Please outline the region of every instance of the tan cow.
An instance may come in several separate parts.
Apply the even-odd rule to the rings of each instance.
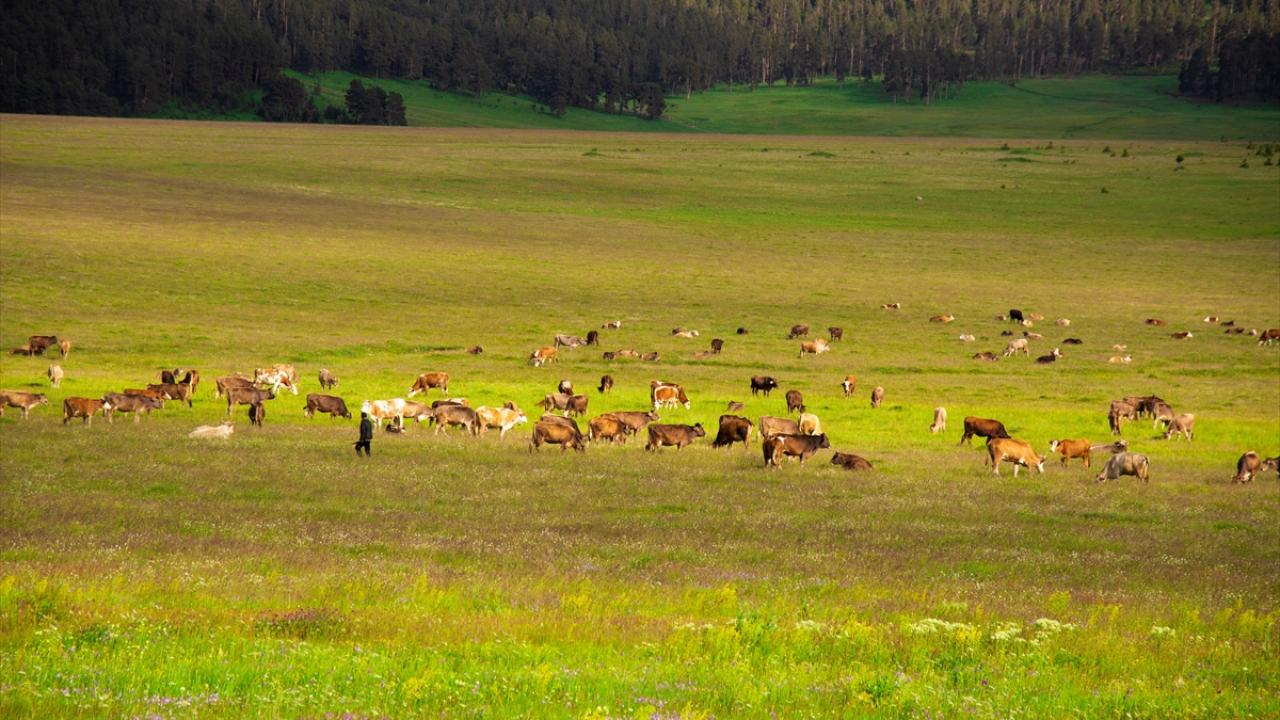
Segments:
[[[3,416],[6,407],[20,407],[22,419],[27,419],[32,408],[48,403],[48,398],[43,394],[6,390],[0,392],[0,416]]]
[[[1103,482],[1117,479],[1122,476],[1128,475],[1137,477],[1145,483],[1149,482],[1149,460],[1146,455],[1130,452],[1122,452],[1114,455],[1107,462],[1103,470],[1096,478],[1097,482]]]
[[[72,348],[72,342],[67,339],[61,339],[58,344],[61,358],[66,360]]]
[[[47,375],[52,387],[58,388],[64,376],[64,372],[59,363],[51,363],[47,371]]]
[[[1170,421],[1164,434],[1164,439],[1170,439],[1170,437],[1176,435],[1181,439],[1194,440],[1195,415],[1190,413],[1182,413],[1177,415]]]
[[[150,415],[151,411],[162,408],[162,401],[154,398],[136,394],[118,393],[106,393],[104,397],[104,409],[109,422],[114,422],[114,414],[118,412],[132,415],[135,423],[139,422],[143,414]]]
[[[1086,468],[1090,467],[1091,461],[1091,452],[1095,450],[1107,450],[1113,453],[1122,452],[1127,448],[1127,441],[1121,440],[1111,443],[1093,445],[1086,439],[1063,439],[1050,441],[1049,451],[1059,453],[1061,457],[1061,466],[1066,467],[1070,458],[1080,458]]]
[[[450,404],[436,406],[433,411],[435,423],[435,435],[445,431],[450,426],[460,426],[467,430],[473,435],[477,435],[480,431],[481,424],[476,411],[468,406]]]
[[[884,387],[878,386],[871,392],[871,406],[873,409],[881,407],[885,394]]]
[[[798,424],[801,434],[806,435],[818,435],[822,434],[822,429],[820,420],[817,415],[810,413],[802,413],[799,418]]]
[[[1005,358],[1020,352],[1025,355],[1029,355],[1029,341],[1025,338],[1016,338],[1008,343],[1002,355]]]
[[[929,318],[929,321],[935,323],[940,323],[945,324],[953,322],[956,316],[949,314],[944,315],[936,315]]]
[[[821,354],[830,350],[829,342],[826,339],[818,338],[812,341],[806,341],[801,343],[798,357],[802,357],[806,354]]]
[[[420,392],[424,393],[433,388],[438,388],[443,395],[448,395],[449,374],[444,372],[427,372],[419,375],[415,380],[408,392],[408,397],[412,397]]]
[[[936,407],[934,413],[933,420],[929,428],[932,435],[946,430],[947,412],[945,407]]]
[[[766,439],[775,435],[780,435],[784,434],[793,435],[801,435],[798,423],[787,418],[781,418],[769,416],[762,416],[759,421],[759,431],[762,438]]]
[[[540,367],[547,364],[558,361],[558,350],[553,346],[544,346],[532,352],[529,359],[530,364],[535,367]]]
[[[1042,475],[1044,459],[1035,453],[1030,444],[1024,441],[1012,438],[994,438],[988,441],[988,459],[992,466],[993,474],[999,475],[999,463],[1008,461],[1014,464],[1014,476],[1017,477],[1020,467],[1035,468]]]
[[[1280,457],[1263,460],[1256,451],[1248,451],[1238,459],[1236,473],[1231,482],[1240,483],[1250,482],[1256,476],[1264,472],[1280,470]]]
[[[505,433],[517,425],[527,423],[527,418],[522,411],[505,408],[494,408],[482,406],[475,411],[480,423],[480,431],[482,435],[489,428],[497,428],[500,432],[500,440],[505,437]]]
[[[83,419],[83,424],[91,427],[93,415],[99,412],[105,417],[107,413],[107,403],[102,399],[96,399],[77,397],[64,398],[64,417],[63,422],[65,426],[71,419],[79,417]]]
[[[1128,355],[1123,356],[1111,356],[1108,360],[1109,363],[1114,364],[1130,364],[1132,361],[1132,357]]]
[[[200,439],[220,439],[227,440],[234,432],[234,427],[232,421],[227,420],[216,426],[203,425],[197,427],[187,435],[189,438]]]
[[[591,419],[589,423],[588,437],[590,441],[607,440],[613,443],[620,443],[625,444],[630,428],[618,418],[614,416],[606,414]]]

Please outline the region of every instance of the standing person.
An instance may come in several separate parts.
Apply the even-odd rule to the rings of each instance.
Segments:
[[[359,439],[355,444],[356,455],[360,455],[362,448],[366,457],[370,457],[371,442],[373,437],[373,424],[367,412],[362,412],[359,430]]]

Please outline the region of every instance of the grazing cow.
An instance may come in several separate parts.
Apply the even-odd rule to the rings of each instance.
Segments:
[[[843,328],[836,326],[828,327],[829,336],[831,341],[842,341],[843,337]]]
[[[962,342],[972,342],[976,341],[976,337],[971,334],[961,334],[958,339]]]
[[[749,333],[748,329],[744,327],[739,327],[735,330],[737,335],[745,335]]]
[[[588,439],[593,442],[599,440],[607,440],[613,443],[625,443],[629,430],[628,426],[616,417],[609,415],[603,415],[591,419],[588,425]]]
[[[807,337],[810,331],[809,325],[805,324],[797,324],[792,326],[787,339],[796,339],[802,337]]]
[[[851,471],[873,471],[873,466],[869,461],[862,457],[855,454],[844,453],[836,451],[833,455],[831,464],[838,466]]]
[[[1008,320],[1013,322],[1022,323],[1025,319],[1023,312],[1018,309],[1010,309],[1008,315]]]
[[[1049,354],[1037,357],[1036,363],[1041,364],[1051,364],[1057,361],[1058,358],[1062,357],[1059,348],[1055,347]]]
[[[730,414],[724,414],[719,417],[719,427],[717,435],[712,444],[712,448],[729,447],[735,442],[741,442],[748,448],[753,426],[750,420],[744,417]]]
[[[1132,362],[1132,358],[1129,354],[1124,356],[1111,356],[1108,360],[1109,363],[1114,364],[1129,364]]]
[[[250,388],[231,388],[227,394],[227,415],[231,416],[234,405],[241,404],[251,405],[251,404],[275,398],[275,390],[272,388],[262,390]]]
[[[694,425],[672,424],[655,424],[648,426],[649,439],[645,449],[655,451],[662,446],[676,446],[678,450],[693,443],[697,439],[706,436],[705,431],[700,423]]]
[[[64,416],[63,422],[65,426],[72,419],[78,417],[83,419],[83,423],[91,427],[93,415],[101,411],[106,417],[107,404],[105,400],[76,397],[70,397],[63,400]]]
[[[1055,325],[1061,327],[1066,327],[1070,326],[1071,322],[1068,318],[1060,318],[1055,321]]]
[[[940,432],[944,432],[946,428],[947,414],[945,407],[936,407],[934,413],[933,420],[929,428],[931,434],[936,434]]]
[[[570,397],[565,409],[567,416],[581,416],[586,414],[589,401],[588,395],[577,394]]]
[[[139,422],[142,414],[149,414],[153,411],[162,407],[162,401],[147,396],[121,393],[108,393],[104,395],[104,408],[108,422],[113,422],[115,413],[119,412],[129,414],[133,414],[134,422]]]
[[[1166,431],[1163,436],[1166,440],[1176,435],[1181,439],[1194,440],[1195,415],[1190,413],[1182,413],[1177,415],[1169,421]]]
[[[872,391],[870,399],[872,408],[875,409],[880,407],[884,399],[885,391],[883,387],[877,386]]]
[[[726,411],[731,413],[734,412],[739,412],[743,411],[744,407],[744,403],[737,401],[732,400],[727,403],[726,407]]]
[[[379,428],[385,419],[398,427],[403,427],[403,419],[406,403],[402,397],[386,400],[363,401],[361,408],[362,414],[366,414]]]
[[[812,341],[803,341],[800,346],[799,357],[803,357],[806,354],[819,354],[830,351],[830,347],[828,343],[825,339],[819,338]]]
[[[681,385],[670,384],[651,385],[651,400],[655,411],[663,407],[674,407],[682,404],[686,410],[690,408],[690,401]]]
[[[431,388],[437,388],[441,391],[442,395],[448,395],[449,374],[445,372],[427,372],[419,375],[414,382],[408,392],[408,397],[412,397],[420,392],[426,394]]]
[[[1238,459],[1235,475],[1231,482],[1240,483],[1250,482],[1255,476],[1268,471],[1280,471],[1280,457],[1263,460],[1255,451],[1248,451]]]
[[[778,467],[782,458],[786,456],[797,457],[801,465],[820,449],[830,448],[829,440],[825,434],[814,435],[783,434],[767,437],[762,444],[765,463],[766,467]]]
[[[1156,429],[1160,423],[1164,423],[1167,427],[1175,418],[1175,413],[1171,406],[1162,401],[1154,403],[1151,407],[1153,420],[1153,429]]]
[[[585,344],[589,346],[599,346],[599,334],[597,330],[590,330],[587,334],[585,341]]]
[[[621,320],[614,320],[605,323],[600,327],[603,329],[619,329],[621,326]]]
[[[766,439],[776,435],[801,435],[798,423],[792,420],[785,418],[780,418],[769,416],[762,416],[759,421],[759,430],[761,437]]]
[[[1149,481],[1149,460],[1145,455],[1131,452],[1122,452],[1114,455],[1109,459],[1101,473],[1096,478],[1097,483],[1117,479],[1122,476],[1135,476],[1145,483]]]
[[[573,387],[572,382],[568,379],[562,379],[557,386],[557,392],[572,395],[573,393]]]
[[[688,330],[681,328],[674,328],[671,332],[673,337],[688,339],[696,338],[701,334],[696,330]]]
[[[601,377],[599,386],[598,387],[598,391],[603,394],[611,391],[614,385],[614,380],[610,374],[606,374]]]
[[[992,466],[993,474],[999,475],[999,463],[1007,461],[1014,464],[1014,476],[1017,477],[1020,467],[1030,468],[1035,467],[1039,473],[1043,474],[1044,459],[1035,453],[1031,445],[1024,441],[1011,438],[993,438],[987,443],[988,459]]]
[[[265,405],[261,402],[256,402],[249,405],[248,416],[251,424],[262,428],[265,417]]]
[[[28,342],[31,355],[43,355],[48,348],[57,347],[59,344],[57,336],[47,335],[34,335],[29,337]]]
[[[215,391],[214,398],[216,399],[227,394],[231,389],[252,388],[256,387],[253,380],[238,373],[234,375],[215,378]]]
[[[615,411],[602,416],[612,417],[623,423],[626,426],[628,435],[634,435],[650,423],[660,420],[658,413],[651,411]]]
[[[556,347],[548,346],[544,346],[532,352],[529,361],[532,366],[539,367],[554,362],[558,361],[558,351]]]
[[[751,376],[750,383],[751,392],[754,397],[759,393],[763,393],[767,397],[772,390],[778,388],[779,384],[773,377],[760,375]]]
[[[47,375],[52,387],[58,388],[64,376],[64,372],[59,363],[52,363],[48,368]]]
[[[472,355],[478,355],[483,354],[484,351],[481,345],[475,345],[468,347],[465,351],[466,353]]]
[[[165,397],[164,393],[159,389],[149,386],[146,388],[125,388],[122,392],[127,395],[135,395],[144,396],[152,399],[158,401],[160,407],[164,408]]]
[[[327,413],[333,418],[340,417],[348,419],[353,418],[342,398],[336,396],[313,393],[307,394],[304,412],[306,417],[312,418],[316,412]]]
[[[817,435],[822,434],[822,430],[820,420],[817,415],[810,413],[802,413],[799,418],[798,423],[801,435]]]
[[[1113,435],[1122,435],[1122,424],[1124,420],[1136,420],[1138,417],[1138,410],[1136,405],[1125,400],[1111,401],[1108,412],[1108,425]]]
[[[787,413],[804,412],[806,408],[803,402],[803,397],[801,392],[796,390],[789,390],[786,394]]]
[[[231,421],[225,421],[221,424],[216,426],[203,425],[197,427],[187,435],[189,438],[202,439],[220,439],[227,440],[234,432],[234,427]]]
[[[66,360],[72,348],[72,342],[67,339],[61,339],[58,344],[61,358]]]
[[[641,356],[641,360],[649,362],[660,362],[660,355],[658,351],[651,351]]]
[[[1029,356],[1029,352],[1028,339],[1024,338],[1019,338],[1009,341],[1002,355],[1004,357],[1008,357],[1019,352]]]
[[[336,387],[339,383],[339,379],[327,369],[321,369],[318,375],[318,379],[321,389],[326,390],[330,390]]]
[[[1073,337],[1069,337],[1062,340],[1063,344],[1074,345],[1084,345],[1083,340]]]
[[[998,420],[968,416],[964,420],[964,430],[959,444],[971,444],[972,437],[977,436],[989,439],[1010,437],[1002,423]]]
[[[1153,326],[1163,326],[1167,324],[1164,320],[1156,318],[1148,318],[1145,320],[1145,324]]]
[[[1194,337],[1192,332],[1188,331],[1183,331],[1179,332],[1171,333],[1171,337],[1178,340],[1191,338]]]
[[[415,425],[420,424],[424,421],[430,424],[434,422],[434,410],[438,405],[435,403],[445,404],[445,401],[437,401],[430,406],[414,401],[405,401],[401,418],[414,420]],[[448,404],[466,404],[464,403],[449,402]]]
[[[255,382],[264,385],[271,385],[273,391],[279,392],[280,387],[287,387],[295,397],[298,393],[297,383],[298,375],[293,365],[277,363],[266,369],[255,369],[254,378]]]
[[[841,387],[844,397],[847,398],[851,397],[855,393],[857,382],[856,376],[847,374],[841,383]]]
[[[531,452],[538,449],[544,444],[556,444],[561,446],[562,452],[571,447],[577,452],[585,452],[585,446],[582,435],[575,424],[569,425],[559,422],[551,422],[541,419],[535,426],[533,430],[530,447]]]
[[[491,407],[481,406],[476,408],[476,418],[480,420],[480,434],[484,434],[485,430],[489,428],[498,428],[498,440],[508,436],[506,431],[519,425],[524,425],[529,419],[519,410],[513,410],[508,407]]]
[[[569,405],[572,395],[566,393],[558,392],[556,393],[548,394],[536,405],[547,411],[558,410],[567,415]]]
[[[447,404],[433,408],[436,435],[447,430],[448,426],[455,425],[465,428],[473,435],[477,435],[480,430],[480,422],[476,411],[469,407],[461,405]]]
[[[994,352],[986,351],[973,354],[972,359],[993,362],[997,361],[1000,358]]]
[[[539,417],[539,422],[544,422],[557,424],[576,429],[578,429],[578,425],[575,419],[562,416],[544,414]]]
[[[146,390],[159,394],[160,399],[167,400],[174,400],[187,403],[189,407],[193,407],[193,392],[190,385],[179,383],[161,383],[157,384],[148,384]]]
[[[1258,345],[1270,345],[1275,342],[1280,341],[1280,328],[1270,328],[1260,333]]]
[[[712,338],[710,346],[712,354],[720,354],[724,346],[724,340],[720,338]]]
[[[935,323],[940,323],[945,324],[953,322],[956,316],[949,314],[944,315],[936,315],[929,318],[929,321]]]
[[[567,347],[571,349],[588,344],[586,340],[578,336],[562,334],[556,334],[553,340],[555,348],[563,347]]]

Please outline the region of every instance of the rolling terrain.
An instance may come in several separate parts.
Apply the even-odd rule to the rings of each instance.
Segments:
[[[1261,717],[1276,714],[1280,657],[1280,491],[1274,474],[1242,486],[1228,482],[1242,451],[1280,455],[1280,350],[1200,321],[1209,314],[1261,329],[1280,326],[1280,174],[1261,145],[1219,141],[800,137],[273,125],[3,116],[0,149],[0,348],[49,332],[74,341],[59,390],[42,381],[50,359],[0,355],[0,387],[50,393],[26,422],[11,408],[0,421],[0,708],[6,717],[713,717],[1006,716]],[[402,437],[378,433],[370,461],[353,458],[354,422],[302,417],[320,367],[334,371],[346,402],[403,396],[417,372],[449,371],[451,392],[478,405],[514,400],[535,420],[535,403],[566,377],[591,397],[590,413],[644,407],[651,378],[683,383],[693,407],[663,411],[663,421],[714,424],[728,400],[744,400],[748,417],[786,414],[782,392],[752,398],[747,378],[762,372],[803,393],[837,449],[868,457],[876,471],[854,475],[830,466],[827,450],[805,465],[764,471],[758,447],[646,452],[638,445],[529,453],[527,424],[501,441],[411,427]],[[1052,438],[1108,440],[1107,401],[1150,392],[1199,418],[1194,442],[1162,441],[1146,421],[1125,426],[1131,448],[1152,458],[1152,482],[1093,483],[1100,463],[992,478],[979,447],[956,447],[964,415],[995,417],[1043,452]],[[145,421],[61,425],[61,399],[139,386],[168,366],[197,367],[204,377],[194,408],[171,405]],[[188,440],[191,428],[220,421],[226,407],[211,398],[213,377],[279,362],[298,366],[303,392],[269,401],[265,428],[250,428],[240,408],[227,443]],[[1044,313],[1032,356],[1061,346],[1065,357],[1048,367],[1021,357],[980,364],[973,352],[1003,349],[1009,307]],[[556,333],[583,334],[617,318],[623,326],[545,369],[525,360]],[[829,354],[800,358],[785,331],[795,322],[846,330]],[[658,364],[600,359],[617,347],[660,351]],[[951,414],[946,434],[926,430],[937,405]],[[692,359],[714,336],[727,340],[721,356]],[[1127,344],[1132,365],[1109,365],[1114,343]],[[593,389],[606,371],[618,382],[609,396]],[[855,398],[840,396],[845,374],[859,377]],[[693,341],[670,337],[677,325],[701,331]],[[885,406],[869,408],[872,387],[886,388]]]

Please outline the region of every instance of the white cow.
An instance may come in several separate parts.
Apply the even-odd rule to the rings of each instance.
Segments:
[[[196,428],[187,436],[190,438],[205,439],[220,439],[227,440],[234,432],[234,427],[232,421],[228,420],[216,426],[203,425]]]
[[[500,432],[500,439],[505,438],[505,433],[517,425],[527,423],[527,418],[522,411],[505,408],[495,408],[483,406],[476,409],[476,413],[480,421],[480,431],[482,435],[487,428],[498,428]]]
[[[403,427],[403,419],[406,408],[406,402],[402,397],[386,400],[376,400],[372,401],[366,400],[362,403],[361,412],[367,414],[380,428],[383,420],[390,420],[395,427]]]

